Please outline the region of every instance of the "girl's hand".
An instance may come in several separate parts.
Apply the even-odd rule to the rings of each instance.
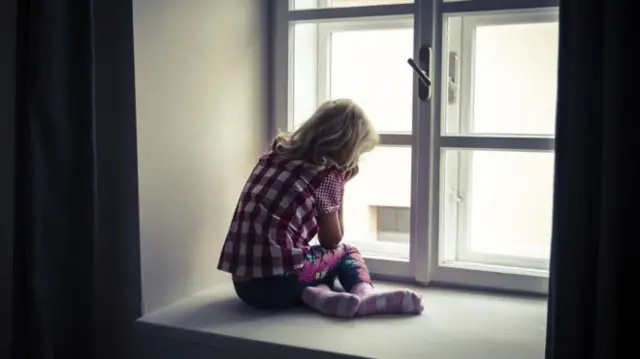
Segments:
[[[345,182],[349,181],[357,175],[359,171],[359,168],[356,164],[356,166],[347,170],[343,173]]]

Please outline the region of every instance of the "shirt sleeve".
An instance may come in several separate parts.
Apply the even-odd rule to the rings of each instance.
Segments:
[[[318,187],[316,191],[316,198],[318,214],[327,214],[339,210],[342,203],[343,194],[345,185],[343,176],[340,173],[332,171],[325,178]]]

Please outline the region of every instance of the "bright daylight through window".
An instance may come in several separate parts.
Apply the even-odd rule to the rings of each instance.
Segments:
[[[345,241],[356,244],[364,252],[409,259],[409,213],[411,193],[411,153],[410,138],[412,127],[413,98],[412,73],[405,60],[413,54],[413,22],[411,17],[390,20],[308,23],[295,24],[293,28],[293,126],[297,127],[313,112],[318,104],[330,98],[351,98],[363,107],[379,132],[400,134],[406,138],[407,146],[380,146],[364,157],[358,176],[348,184],[345,195],[344,221],[350,228],[345,233]]]
[[[544,292],[549,260],[553,190],[555,113],[558,30],[557,8],[516,8],[495,8],[493,0],[471,0],[466,2],[389,0],[285,0],[279,15],[281,59],[288,59],[285,66],[276,64],[276,76],[284,79],[286,98],[277,99],[288,112],[277,117],[289,118],[277,126],[291,130],[303,123],[320,103],[331,98],[352,98],[364,108],[381,135],[381,145],[363,158],[359,175],[347,185],[345,196],[345,240],[359,247],[374,263],[373,270],[379,274],[410,277],[422,282],[437,281]],[[433,81],[430,99],[418,98],[416,72],[406,63],[409,58],[415,59]],[[422,48],[432,49],[428,60],[419,58]],[[491,273],[502,275],[500,284]],[[507,279],[514,285],[502,285]]]

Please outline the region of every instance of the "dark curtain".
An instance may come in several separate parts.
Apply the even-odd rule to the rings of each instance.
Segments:
[[[1,159],[0,195],[2,214],[0,245],[0,357],[17,359],[62,358],[126,358],[134,322],[141,312],[138,217],[132,13],[131,1],[94,0],[3,0],[0,9],[0,50],[1,68],[0,103]]]
[[[634,343],[637,339],[638,302],[631,292],[640,282],[637,276],[640,210],[640,145],[638,141],[640,116],[637,87],[640,82],[640,58],[637,51],[640,40],[639,3],[635,0],[560,0],[560,37],[554,225],[553,235],[547,339],[547,358],[562,359],[591,359],[640,358],[639,346]]]

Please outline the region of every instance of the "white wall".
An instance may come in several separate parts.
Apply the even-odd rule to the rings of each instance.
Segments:
[[[264,144],[268,115],[266,86],[268,63],[266,33],[266,0],[133,0],[134,22],[138,137],[143,298],[146,312],[152,311],[226,279],[216,268],[219,253],[240,190]]]

